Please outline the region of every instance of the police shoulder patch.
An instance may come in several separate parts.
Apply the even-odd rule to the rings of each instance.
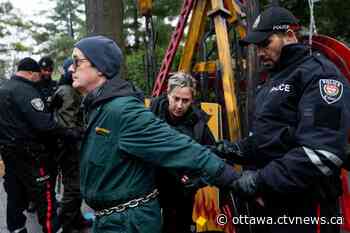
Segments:
[[[325,100],[326,103],[331,104],[335,103],[336,102],[342,97],[343,91],[343,86],[342,82],[332,79],[320,79],[319,81],[319,85],[321,97]]]
[[[43,111],[45,107],[44,102],[43,103],[42,99],[38,98],[35,98],[31,100],[31,104],[34,109],[38,111]]]

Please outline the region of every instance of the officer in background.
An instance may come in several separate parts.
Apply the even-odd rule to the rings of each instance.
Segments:
[[[76,140],[80,136],[78,130],[65,130],[60,127],[54,119],[53,114],[47,111],[47,110],[37,85],[40,80],[40,67],[36,61],[28,57],[20,60],[17,71],[10,80],[6,80],[0,87],[0,104],[2,107],[0,113],[0,151],[6,166],[6,173],[4,177],[4,187],[7,194],[7,227],[10,232],[23,233],[28,232],[25,228],[26,216],[22,213],[28,206],[28,198],[32,197],[37,207],[37,211],[38,219],[44,233],[49,233],[56,232],[59,227],[57,216],[55,209],[55,195],[54,191],[56,175],[55,159],[53,155],[47,152],[47,141],[55,141],[59,137],[68,140]]]
[[[62,210],[61,208],[60,218],[61,226],[63,230],[62,233],[69,233],[78,232],[83,229],[91,226],[92,222],[84,219],[81,212],[82,198],[80,193],[79,164],[79,155],[80,141],[63,143],[61,153],[59,160],[59,166],[62,172],[62,181],[64,188],[63,197],[61,203]],[[60,125],[66,128],[83,127],[83,118],[80,106],[81,105],[82,97],[72,86],[72,72],[71,67],[73,63],[72,59],[70,58],[64,61],[63,68],[63,73],[59,82],[58,88],[53,97],[53,102],[62,102],[61,106],[55,110],[55,114]],[[56,101],[57,97],[60,101]]]
[[[192,138],[197,142],[203,145],[215,145],[215,139],[207,125],[209,118],[207,114],[193,104],[194,97],[196,89],[196,80],[188,74],[180,72],[173,74],[168,81],[167,95],[163,95],[153,100],[151,104],[151,111],[161,119],[168,123],[171,127],[184,134]],[[192,219],[192,215],[194,200],[197,189],[193,188],[184,187],[184,182],[189,177],[180,171],[176,174],[172,174],[166,169],[160,169],[156,176],[160,192],[160,203],[162,208],[163,222],[163,233],[194,232],[195,226]],[[191,157],[190,153],[188,156]]]
[[[50,98],[55,92],[57,88],[57,81],[53,80],[52,81],[52,76],[54,69],[54,64],[53,60],[49,57],[48,56],[44,56],[39,60],[39,64],[41,72],[41,79],[39,83],[41,91],[42,92],[45,99],[50,103]]]
[[[261,196],[264,202],[264,207],[261,211],[263,216],[272,216],[275,222],[279,217],[289,218],[283,223],[266,225],[257,232],[276,233],[333,233],[340,232],[340,227],[341,220],[338,205],[338,199],[341,194],[340,169],[347,158],[345,151],[350,121],[350,88],[348,82],[334,64],[318,53],[311,54],[308,47],[298,42],[296,31],[298,27],[297,20],[292,13],[281,7],[274,6],[267,9],[258,16],[252,29],[242,41],[244,45],[253,44],[257,45],[257,53],[263,66],[268,70],[270,75],[267,81],[258,91],[256,98],[256,108],[252,131],[252,135],[233,144],[226,142],[221,143],[218,148],[224,157],[237,163],[255,166],[255,170],[245,170],[234,186],[235,193],[247,198]],[[311,217],[322,217],[324,221],[322,225],[308,222]],[[298,224],[287,222],[294,217],[300,217]]]

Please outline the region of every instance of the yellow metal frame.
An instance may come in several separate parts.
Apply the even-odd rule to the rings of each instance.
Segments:
[[[139,11],[140,11],[142,16],[151,16],[152,6],[152,0],[137,0]]]
[[[227,124],[229,136],[229,140],[234,141],[240,137],[240,127],[239,111],[236,96],[234,73],[230,49],[229,36],[228,37],[227,23],[235,25],[235,28],[241,38],[245,36],[245,29],[239,21],[240,9],[234,0],[196,0],[190,21],[188,34],[184,46],[180,60],[178,70],[186,73],[199,72],[207,72],[214,75],[219,67],[222,75],[221,77],[224,94]],[[233,225],[229,224],[223,228],[217,225],[216,220],[214,216],[220,214],[219,203],[219,190],[214,187],[206,187],[201,189],[197,192],[192,216],[197,226],[197,232],[212,231],[219,231],[232,232],[231,226]],[[212,17],[214,22],[219,60],[193,64],[193,58],[195,53],[204,34],[207,17]],[[216,140],[222,139],[222,114],[221,105],[214,103],[201,103],[201,108],[211,116],[208,125],[212,132]],[[149,106],[149,102],[147,99],[144,105]],[[146,0],[139,0],[139,2],[150,2]]]
[[[180,60],[179,71],[181,71],[189,73],[207,69],[212,72],[213,67],[217,69],[217,65],[213,66],[214,61],[208,64],[197,64],[193,67],[192,63],[195,52],[204,33],[205,23],[208,16],[213,17],[215,28],[219,59],[218,63],[222,72],[222,84],[224,92],[225,105],[227,120],[229,135],[229,140],[234,141],[240,137],[240,131],[239,127],[240,123],[238,106],[236,96],[234,73],[232,62],[226,22],[235,24],[240,36],[244,36],[244,28],[238,21],[238,14],[241,14],[239,7],[233,0],[197,0],[195,4],[189,26],[189,31]],[[227,10],[224,6],[227,6]]]
[[[233,0],[197,0],[195,4],[189,26],[189,30],[188,34],[181,57],[178,70],[188,73],[195,72],[207,72],[214,75],[219,67],[222,75],[221,79],[223,87],[227,122],[229,136],[229,140],[234,141],[240,137],[240,126],[239,111],[236,96],[234,73],[230,49],[229,37],[226,23],[234,24],[237,31],[242,39],[245,34],[245,30],[238,20],[238,14],[241,14],[240,9]],[[214,187],[206,187],[199,190],[196,195],[192,217],[197,227],[197,232],[214,231],[219,231],[232,232],[232,224],[228,224],[223,228],[217,225],[215,217],[220,214],[219,201],[219,190]],[[208,16],[213,18],[214,22],[216,38],[219,60],[199,63],[194,65],[193,60],[194,55],[204,34],[205,23]],[[201,106],[211,117],[208,124],[216,139],[222,139],[222,124],[221,107],[219,104],[207,103],[202,103]]]

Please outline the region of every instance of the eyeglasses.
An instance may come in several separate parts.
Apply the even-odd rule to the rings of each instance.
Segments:
[[[77,69],[83,62],[88,61],[90,60],[83,58],[85,59],[81,59],[73,58],[73,65],[74,69]]]
[[[270,38],[268,38],[259,43],[257,45],[258,48],[267,48],[271,42]]]

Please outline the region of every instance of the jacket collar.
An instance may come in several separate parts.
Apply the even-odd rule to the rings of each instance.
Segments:
[[[14,80],[26,83],[36,88],[38,87],[38,83],[36,82],[34,82],[25,78],[21,76],[16,75],[12,75],[14,76],[11,76],[11,80]]]
[[[309,52],[309,50],[307,46],[299,43],[298,43],[287,45],[282,48],[282,49],[279,61],[276,65],[271,71],[271,73],[276,73],[281,71],[282,70],[295,63],[307,56]]]
[[[120,78],[116,78],[111,79],[107,80],[103,85],[97,88],[85,96],[82,102],[82,106],[84,110],[88,112],[96,107],[105,103],[112,99],[119,97],[130,96],[134,96],[143,101],[143,93],[139,89],[135,87],[129,82]]]

